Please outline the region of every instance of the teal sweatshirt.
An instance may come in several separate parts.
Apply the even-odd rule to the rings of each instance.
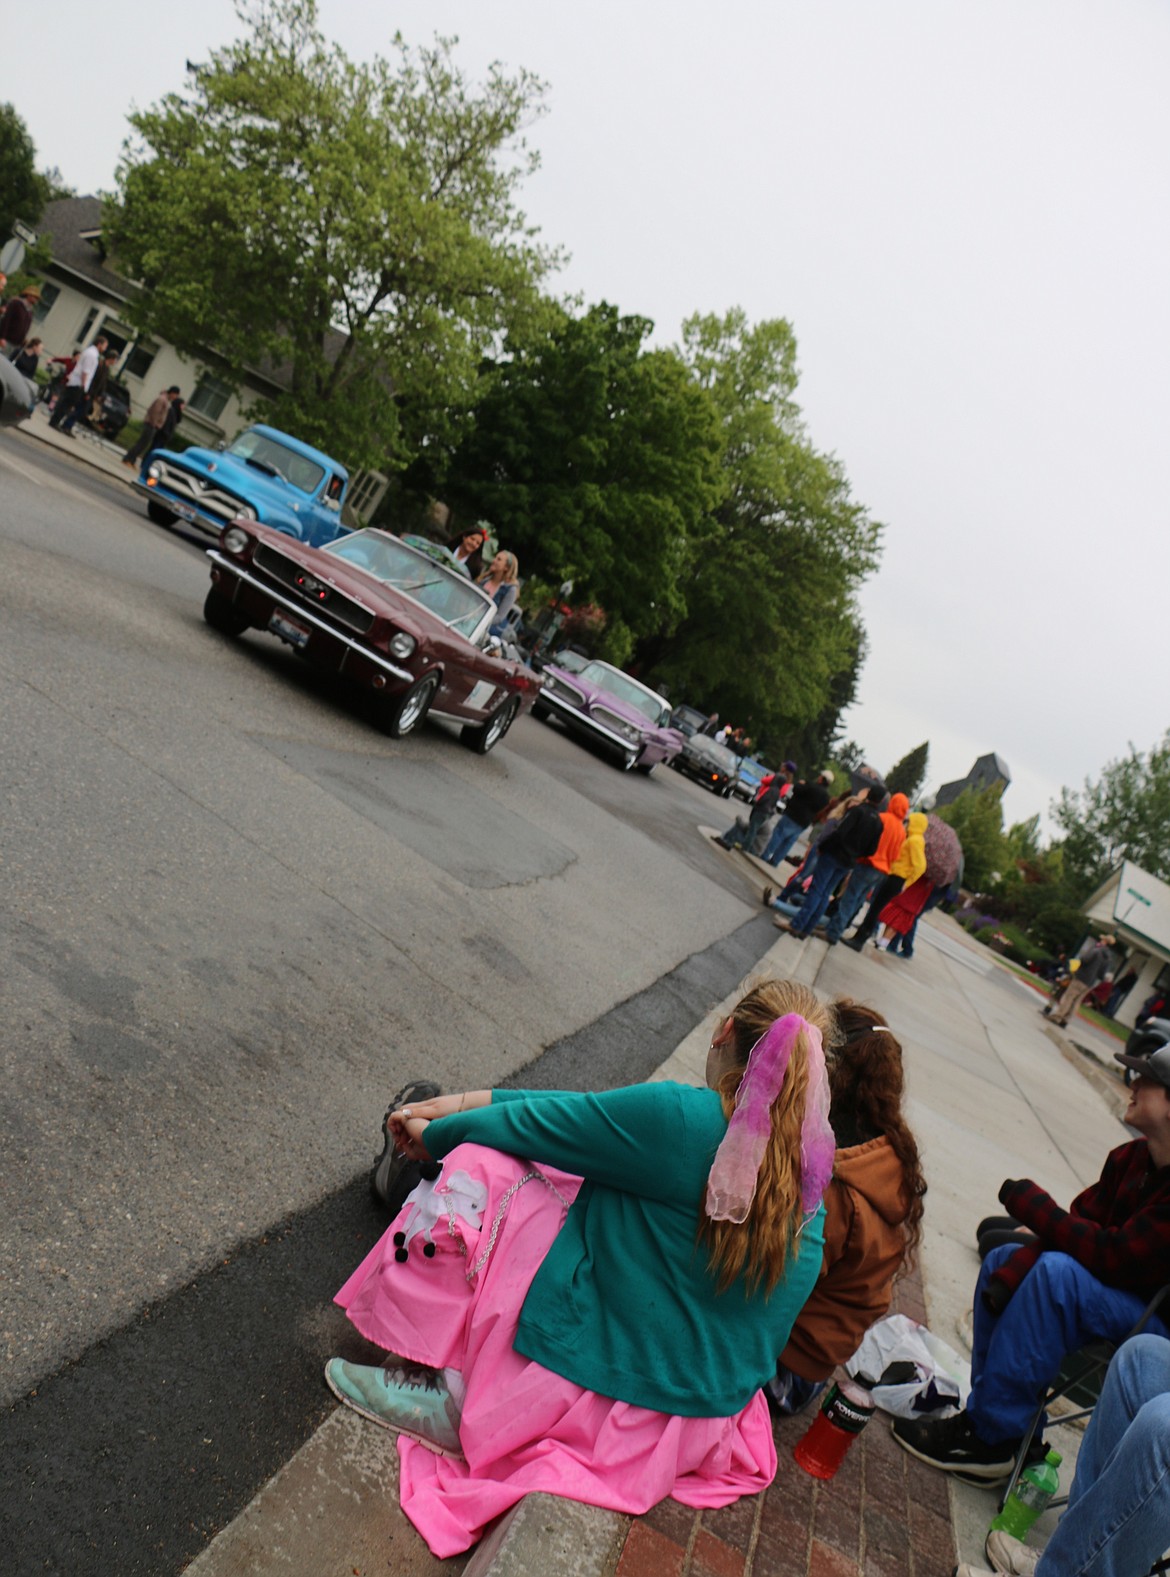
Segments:
[[[426,1148],[439,1159],[462,1142],[472,1142],[585,1177],[585,1181],[524,1300],[514,1344],[516,1351],[583,1387],[615,1399],[680,1416],[729,1417],[739,1413],[773,1372],[792,1325],[820,1273],[823,1248],[823,1209],[803,1228],[783,1279],[769,1297],[761,1289],[750,1295],[740,1279],[721,1296],[696,1233],[711,1163],[727,1125],[717,1093],[665,1081],[592,1094],[495,1090],[491,1106],[431,1121],[425,1133]]]

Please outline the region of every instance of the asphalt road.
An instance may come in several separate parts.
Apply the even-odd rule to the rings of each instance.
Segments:
[[[14,1570],[170,1571],[181,1567],[328,1410],[317,1372],[337,1333],[327,1297],[379,1226],[363,1188],[385,1099],[407,1077],[425,1072],[451,1089],[507,1080],[605,1086],[644,1074],[766,948],[773,935],[727,861],[696,835],[697,823],[722,824],[728,807],[670,772],[626,776],[552,727],[523,719],[491,757],[473,757],[440,722],[403,742],[386,741],[345,688],[317,677],[266,636],[226,642],[200,620],[207,573],[200,551],[150,524],[128,491],[18,435],[0,434],[0,878],[0,972],[4,1033],[0,1059],[0,1335],[6,1404],[0,1531]]]

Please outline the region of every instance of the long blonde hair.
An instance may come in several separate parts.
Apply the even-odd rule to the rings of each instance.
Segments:
[[[771,1109],[772,1130],[759,1171],[755,1195],[745,1222],[713,1221],[702,1213],[698,1235],[708,1248],[708,1265],[723,1293],[742,1275],[750,1293],[762,1286],[769,1295],[783,1277],[802,1217],[800,1143],[809,1078],[806,1038],[802,1032],[794,1047],[783,1086]],[[826,1047],[836,1035],[834,1015],[809,987],[797,982],[768,978],[750,983],[731,1014],[733,1063],[716,1084],[726,1117],[730,1119],[750,1051],[772,1023],[787,1014],[797,1013],[820,1030]]]

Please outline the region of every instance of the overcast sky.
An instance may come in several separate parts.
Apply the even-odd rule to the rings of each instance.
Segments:
[[[995,749],[1013,772],[1004,818],[1021,820],[1134,744],[1147,749],[1167,727],[1167,460],[1170,432],[1170,6],[1162,0],[733,0],[717,9],[696,0],[416,1],[321,0],[323,28],[356,58],[387,52],[394,28],[415,42],[458,33],[462,64],[477,77],[491,60],[530,67],[549,83],[549,113],[532,132],[544,164],[524,192],[528,215],[572,255],[560,286],[655,319],[659,342],[674,343],[685,315],[741,305],[752,319],[785,316],[795,326],[803,375],[798,395],[814,443],[843,460],[856,496],[888,527],[882,568],[861,595],[871,652],[846,729],[880,770],[929,738],[931,786],[964,774],[976,756]],[[239,30],[228,0],[183,7],[132,0],[58,0],[24,47],[0,60],[0,99],[16,103],[46,164],[82,193],[111,188],[127,112],[182,84],[184,66]]]

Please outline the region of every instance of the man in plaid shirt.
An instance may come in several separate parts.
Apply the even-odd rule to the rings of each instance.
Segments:
[[[1143,1136],[1110,1152],[1099,1180],[1081,1193],[1066,1213],[1033,1181],[1006,1181],[998,1196],[1018,1222],[1036,1235],[1036,1244],[995,1248],[985,1258],[975,1294],[971,1392],[964,1412],[945,1420],[898,1420],[893,1434],[907,1451],[934,1466],[982,1483],[1006,1479],[1042,1389],[1054,1380],[1064,1357],[1093,1339],[1123,1340],[1170,1276],[1170,1049],[1167,1045],[1145,1058],[1116,1053],[1117,1060],[1136,1072],[1124,1121]],[[1154,1316],[1145,1328],[1162,1335],[1170,1334],[1160,1318]]]

